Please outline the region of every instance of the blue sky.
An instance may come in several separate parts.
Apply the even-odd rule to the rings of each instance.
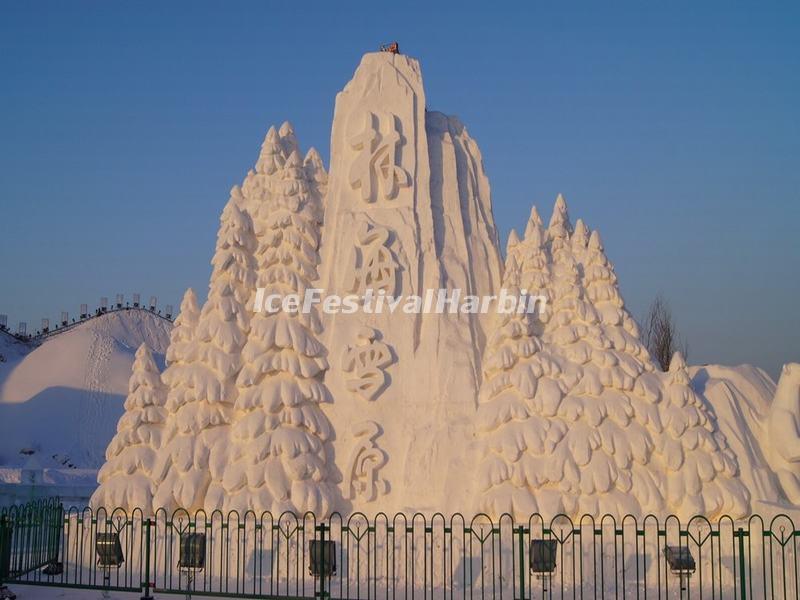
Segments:
[[[268,125],[292,120],[303,147],[316,146],[327,160],[334,96],[351,76],[362,54],[394,38],[422,64],[429,108],[460,116],[482,149],[503,243],[511,227],[523,228],[532,203],[548,216],[557,192],[564,193],[573,216],[600,230],[632,312],[639,316],[658,292],[667,298],[690,347],[690,362],[755,363],[775,375],[783,362],[800,360],[800,236],[800,3],[681,2],[468,4],[285,2],[1,2],[0,18],[0,312],[32,324],[117,292],[151,294],[176,305],[187,285],[205,293],[218,217],[229,191],[253,164]]]

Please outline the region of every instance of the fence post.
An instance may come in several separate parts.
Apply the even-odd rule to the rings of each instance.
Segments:
[[[10,575],[11,557],[11,544],[13,533],[10,517],[5,513],[0,516],[0,589],[4,589],[4,584],[6,580]]]
[[[150,593],[151,579],[151,574],[150,570],[151,562],[151,521],[150,517],[145,517],[144,524],[145,529],[144,534],[145,553],[144,578],[144,588],[141,600],[154,600]]]
[[[746,600],[746,587],[745,566],[744,543],[745,532],[744,532],[743,528],[739,527],[737,533],[738,537],[739,557],[740,585],[740,600]]]
[[[49,536],[50,534],[48,557],[48,563],[53,564],[57,564],[61,549],[61,538],[64,526],[64,510],[63,505],[59,504],[52,507],[50,511],[51,525],[48,529]]]
[[[524,536],[524,528],[521,524],[517,529],[518,539],[519,565],[519,577],[520,599],[524,600],[525,596],[525,575]]]
[[[319,540],[318,553],[320,563],[320,577],[319,575],[320,587],[318,597],[322,598],[326,598],[328,595],[326,591],[325,584],[326,569],[325,566],[325,532],[327,528],[324,522],[317,526],[320,534]]]

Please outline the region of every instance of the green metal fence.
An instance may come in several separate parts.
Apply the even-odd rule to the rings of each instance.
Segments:
[[[62,509],[56,500],[0,511],[0,575],[6,583],[136,592],[145,598],[172,593],[245,598],[336,598],[340,599],[455,598],[637,598],[800,598],[797,549],[799,532],[790,518],[782,516],[766,521],[757,515],[741,523],[725,517],[713,521],[700,517],[682,523],[675,517],[581,518],[575,521],[562,515],[549,520],[535,514],[522,523],[506,515],[495,521],[482,514],[470,519],[460,515],[337,515],[318,520],[313,514],[194,513],[157,511],[153,516],[140,511]]]

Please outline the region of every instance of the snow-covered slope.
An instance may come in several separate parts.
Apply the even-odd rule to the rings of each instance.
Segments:
[[[10,363],[16,362],[31,350],[29,345],[16,339],[10,334],[6,332],[0,331],[0,371]]]
[[[66,460],[79,467],[98,467],[102,464],[105,448],[113,435],[126,393],[135,351],[141,343],[147,344],[156,354],[156,361],[163,368],[163,356],[168,344],[171,325],[168,321],[144,311],[133,310],[115,312],[91,320],[69,331],[50,338],[34,349],[12,341],[8,336],[3,336],[1,353],[6,357],[6,362],[0,363],[0,422],[3,426],[3,434],[0,438],[0,465],[19,466],[27,458],[19,453],[22,448],[35,449],[44,467],[59,465]]]

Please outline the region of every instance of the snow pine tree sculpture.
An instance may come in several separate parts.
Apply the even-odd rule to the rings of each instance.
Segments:
[[[311,190],[321,200],[325,196],[327,189],[328,177],[321,157],[315,148],[310,148],[305,157],[303,163],[306,178],[309,182]]]
[[[525,238],[518,247],[517,259],[520,264],[520,280],[521,286],[527,293],[539,296],[545,300],[545,310],[539,312],[533,324],[537,335],[541,335],[551,315],[551,311],[546,309],[552,300],[551,285],[551,271],[548,251],[544,244],[544,232],[541,219],[535,207],[533,207],[525,232]]]
[[[237,206],[237,199],[233,195],[222,213],[208,298],[200,314],[191,346],[184,355],[187,363],[167,377],[171,388],[166,404],[171,413],[167,439],[156,474],[163,479],[154,500],[155,507],[197,509],[204,507],[205,496],[212,477],[224,468],[227,427],[232,417],[236,391],[235,377],[241,367],[240,354],[249,330],[248,304],[254,292],[253,250],[255,243],[251,218]]]
[[[98,473],[99,486],[93,495],[90,503],[95,509],[102,507],[111,512],[115,507],[148,509],[151,504],[154,487],[153,469],[161,442],[166,416],[164,405],[166,398],[166,387],[161,383],[160,373],[147,346],[143,344],[137,350],[129,383],[129,393],[124,404],[125,412],[118,422],[116,434],[107,448],[105,463]]]
[[[253,318],[248,340],[242,352],[244,366],[236,379],[239,390],[236,406],[238,416],[231,433],[231,459],[225,470],[222,482],[225,509],[302,513],[308,510],[320,515],[328,513],[333,499],[326,443],[331,434],[329,424],[318,405],[327,400],[327,391],[321,379],[328,365],[323,347],[316,338],[321,328],[316,311],[276,310],[266,307]],[[259,244],[257,253],[259,286],[267,298],[273,296],[282,301],[289,295],[303,296],[317,276],[320,215],[320,206],[310,187],[298,153],[294,150],[280,170],[280,179],[271,183],[272,192],[266,192],[255,214]]]
[[[490,332],[483,365],[484,379],[480,393],[476,429],[482,435],[485,452],[478,473],[478,490],[481,495],[480,508],[494,515],[507,514],[528,515],[540,511],[547,514],[556,514],[564,510],[564,496],[568,489],[563,489],[561,483],[578,477],[573,464],[560,461],[552,454],[567,432],[567,423],[555,415],[563,393],[560,368],[548,353],[542,351],[541,342],[534,333],[531,314],[513,312],[496,314],[494,330]],[[503,287],[512,293],[519,292],[519,265],[511,255],[506,263]],[[565,469],[572,469],[573,473],[565,473]]]
[[[572,242],[573,251],[577,246],[584,258],[583,275],[587,298],[596,309],[601,323],[615,350],[633,356],[645,371],[652,371],[654,367],[649,353],[639,339],[638,326],[626,309],[620,293],[614,268],[606,257],[600,236],[597,231],[592,232],[587,243],[585,226],[581,228],[582,235],[578,244],[575,240],[579,230],[577,226]],[[639,374],[639,368],[632,366],[629,372]]]
[[[580,301],[588,318],[591,346],[583,356],[569,353],[575,348],[554,334],[551,342],[565,352],[568,358],[580,364],[582,372],[581,381],[571,395],[590,407],[595,419],[603,425],[597,429],[602,435],[602,447],[609,456],[613,456],[618,476],[617,488],[627,494],[627,501],[618,507],[616,511],[659,510],[664,506],[659,489],[660,477],[648,465],[653,445],[648,425],[652,407],[637,397],[634,392],[639,376],[652,368],[649,356],[638,340],[638,333],[626,311],[617,290],[613,269],[603,257],[591,255],[600,237],[595,233],[587,245],[585,227],[581,222],[568,242],[561,234],[559,224],[552,230],[554,254],[575,265],[575,251],[587,261],[581,267],[583,274]],[[598,506],[592,501],[580,509],[594,514]],[[611,507],[603,509],[613,511]]]
[[[283,151],[281,141],[274,127],[270,127],[265,137],[256,165],[255,174],[270,176],[281,170],[286,160],[286,156]],[[264,177],[257,180],[264,182]]]
[[[179,313],[174,322],[173,328],[170,334],[170,343],[166,353],[166,360],[167,368],[161,378],[167,386],[171,387],[180,380],[179,374],[186,369],[186,365],[193,357],[195,329],[199,318],[200,311],[195,292],[189,287],[184,294],[180,307]]]
[[[582,266],[586,258],[587,247],[589,239],[589,233],[588,229],[580,217],[576,222],[574,230],[570,238],[570,245],[572,253],[577,263]]]
[[[192,377],[193,366],[196,356],[194,341],[196,328],[200,312],[194,291],[190,287],[185,293],[181,303],[180,310],[170,335],[170,344],[166,353],[167,367],[161,377],[168,390],[167,403],[172,406],[179,406],[185,403],[189,387],[183,384]],[[174,508],[177,504],[172,493],[178,480],[179,474],[177,469],[170,469],[170,464],[164,452],[160,450],[155,469],[161,479],[155,482],[157,486],[156,496],[160,490],[163,497],[154,502],[153,510],[160,508],[159,504],[169,500],[169,505]],[[164,438],[165,442],[175,436],[177,426],[175,411],[167,415]]]
[[[634,464],[643,465],[648,461],[652,446],[647,430],[634,420],[634,412],[628,393],[634,387],[636,366],[630,374],[618,365],[628,360],[616,351],[601,326],[597,312],[587,300],[580,280],[579,267],[571,250],[569,221],[564,200],[559,196],[547,231],[553,263],[551,317],[543,338],[548,349],[559,357],[564,372],[569,374],[565,395],[557,414],[571,421],[567,433],[556,451],[567,464],[574,465],[576,478],[571,481],[571,495],[565,498],[565,510],[573,515],[581,511],[591,514],[637,512],[641,509],[640,497],[633,492],[634,484],[633,478]]]
[[[670,508],[683,519],[700,514],[714,519],[724,513],[738,519],[746,515],[749,507],[749,492],[738,478],[738,464],[725,439],[705,406],[692,388],[687,366],[681,354],[677,351],[671,360],[663,397],[659,406],[663,432],[656,440],[656,459],[653,466],[665,475],[665,495]]]
[[[559,196],[545,237],[538,214],[533,210],[526,232],[525,240],[516,246],[514,253],[522,263],[524,286],[538,294],[545,290],[551,300],[541,324],[528,324],[526,332],[534,334],[538,351],[531,361],[548,366],[543,375],[533,377],[535,392],[529,405],[526,426],[503,420],[487,441],[492,449],[501,448],[505,438],[505,457],[519,455],[510,465],[506,464],[516,500],[509,508],[519,515],[524,514],[520,507],[533,505],[547,514],[587,512],[591,514],[637,512],[644,506],[660,506],[657,484],[647,466],[653,444],[646,427],[637,421],[630,395],[638,375],[645,367],[637,360],[616,349],[604,330],[599,316],[582,285],[581,268],[573,252],[576,247],[581,255],[586,251],[586,230],[581,222],[572,236],[565,201]],[[506,494],[494,488],[505,473],[494,459],[494,476],[483,480],[485,508],[497,510],[498,502]],[[508,375],[517,371],[512,352],[506,349],[500,362],[490,362],[489,366],[503,365]],[[496,381],[505,381],[501,375],[487,371],[481,401],[487,385],[490,392],[497,389]],[[547,431],[547,445],[530,443],[536,431]],[[641,495],[633,490],[637,485],[643,488]],[[481,406],[478,414],[486,414],[487,409]],[[489,419],[490,426],[497,425],[497,420]]]

